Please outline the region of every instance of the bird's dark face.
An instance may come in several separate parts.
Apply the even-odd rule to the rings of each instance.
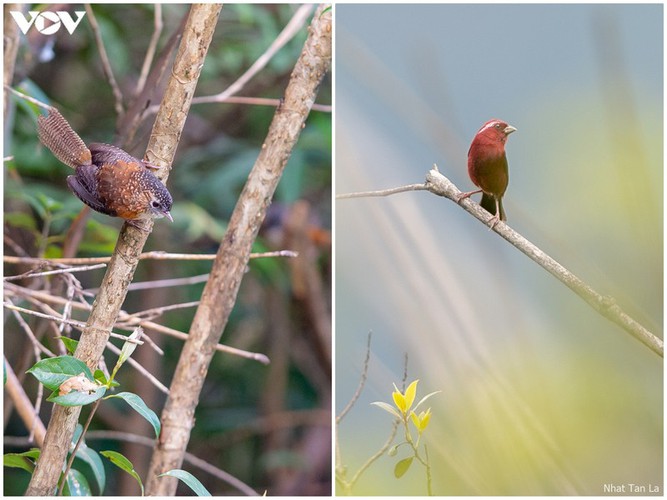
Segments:
[[[149,202],[149,207],[148,212],[152,218],[157,218],[166,217],[173,222],[173,219],[170,213],[173,201],[171,195],[164,186],[162,189],[156,189],[151,192],[151,198]]]

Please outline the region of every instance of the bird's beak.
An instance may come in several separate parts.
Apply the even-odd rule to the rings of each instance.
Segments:
[[[508,135],[514,132],[518,130],[514,127],[510,125],[508,125],[504,130],[505,135]]]
[[[173,221],[173,220],[172,216],[169,211],[165,211],[167,212],[164,212],[164,214],[172,223]]]

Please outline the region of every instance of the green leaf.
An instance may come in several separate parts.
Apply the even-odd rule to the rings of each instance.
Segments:
[[[109,450],[107,451],[101,451],[100,454],[104,456],[110,460],[112,464],[131,475],[138,483],[140,487],[141,491],[141,496],[145,495],[144,494],[144,487],[141,480],[139,476],[135,470],[132,463],[125,457],[121,454],[114,451]]]
[[[34,472],[35,462],[38,458],[40,454],[40,449],[32,449],[28,451],[20,453],[8,453],[3,456],[3,465],[6,467],[20,468],[25,470],[30,473]]]
[[[414,458],[415,457],[408,457],[410,458],[403,459],[398,462],[397,463],[394,469],[394,474],[397,479],[402,477],[408,470]]]
[[[47,399],[47,401],[63,406],[70,407],[87,405],[100,399],[105,395],[107,388],[105,387],[99,387],[97,390],[91,393],[78,391],[73,391],[60,397],[57,392],[52,393]]]
[[[158,416],[148,407],[140,397],[133,393],[127,392],[123,392],[115,395],[110,395],[109,398],[120,398],[127,402],[130,406],[153,426],[156,436],[159,437],[161,426]]]
[[[98,369],[97,368],[93,374],[94,379],[97,383],[101,385],[108,386],[108,380],[106,376],[102,370]]]
[[[70,469],[67,476],[66,484],[64,491],[69,496],[91,496],[92,492],[88,483],[84,475],[79,471],[75,469]]]
[[[397,418],[401,419],[402,417],[401,416],[395,408],[387,403],[383,402],[373,402],[370,404],[377,406],[390,413]]]
[[[184,470],[178,469],[174,469],[159,475],[158,477],[167,476],[174,477],[184,482],[188,486],[199,496],[211,496],[211,494],[201,483],[197,478],[190,473]]]
[[[128,339],[123,345],[119,359],[120,364],[124,363],[132,354],[136,348],[138,344],[136,342],[140,337],[143,332],[142,328],[138,326],[128,338]]]
[[[84,439],[79,445],[76,455],[77,458],[83,461],[90,466],[97,485],[99,489],[100,495],[104,492],[106,477],[104,466],[99,454],[94,450],[88,447]],[[78,436],[82,430],[81,426],[77,424],[77,430],[73,438],[73,443],[76,443]]]
[[[69,354],[73,354],[75,351],[78,345],[78,340],[72,339],[68,337],[60,336],[54,338],[62,341],[66,349]]]
[[[110,378],[113,380],[117,372],[120,368],[129,358],[137,347],[137,343],[133,341],[140,339],[139,338],[143,330],[140,326],[134,330],[134,331],[128,338],[128,340],[124,343],[120,354],[116,364],[113,370]]]
[[[61,384],[71,377],[78,375],[83,372],[87,378],[92,380],[92,373],[86,364],[79,360],[70,356],[61,356],[53,358],[45,359],[38,362],[26,371],[32,374],[41,383],[47,388],[53,391],[58,390]]]
[[[398,450],[398,445],[393,445],[388,451],[388,456],[392,457],[396,455]]]

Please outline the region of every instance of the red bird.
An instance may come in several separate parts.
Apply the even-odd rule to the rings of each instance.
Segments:
[[[480,189],[464,193],[459,196],[459,201],[479,192],[483,193],[480,205],[494,216],[490,220],[492,228],[499,220],[506,221],[506,216],[502,204],[502,198],[507,188],[509,179],[507,158],[505,152],[505,144],[509,135],[518,129],[501,120],[493,119],[486,122],[478,131],[472,141],[468,154],[468,172],[471,180]]]

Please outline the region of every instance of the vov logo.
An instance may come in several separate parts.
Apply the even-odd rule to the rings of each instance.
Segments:
[[[77,17],[76,22],[71,16],[69,12],[63,11],[46,11],[42,12],[34,11],[28,11],[29,19],[27,19],[21,11],[9,11],[22,33],[25,35],[32,25],[43,35],[51,35],[57,33],[63,24],[71,35],[79,24],[85,14],[85,11],[74,11]]]

